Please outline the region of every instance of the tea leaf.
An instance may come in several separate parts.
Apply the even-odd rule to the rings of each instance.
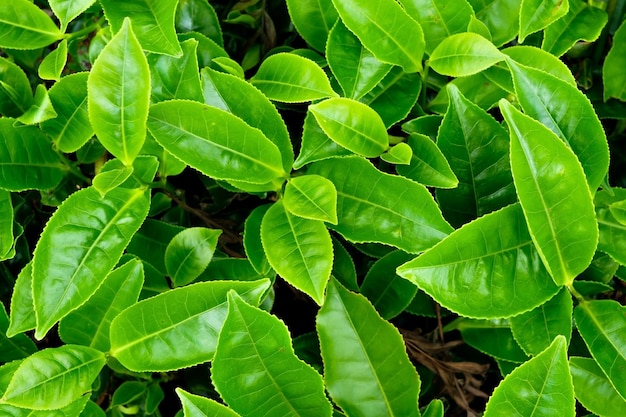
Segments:
[[[323,52],[326,47],[326,43],[331,29],[338,20],[338,15],[333,5],[331,0],[288,0],[286,2],[291,19],[298,32],[307,43],[317,50]]]
[[[37,347],[29,337],[24,334],[20,334],[10,337],[6,335],[9,324],[9,318],[3,305],[0,304],[0,361],[2,363],[25,358],[38,351]]]
[[[489,41],[478,34],[468,32],[450,36],[443,40],[432,53],[429,60],[430,66],[437,72],[443,75],[458,77],[473,75],[501,61],[506,57]]]
[[[458,319],[446,326],[446,330],[450,330],[455,329],[460,331],[464,341],[469,345],[478,350],[494,358],[498,361],[504,361],[517,364],[522,363],[529,359],[514,338],[507,320],[493,319],[495,320],[480,320],[462,317]]]
[[[175,27],[178,34],[193,32],[198,32],[212,40],[221,47],[224,47],[223,37],[218,16],[215,10],[211,4],[203,0],[179,0],[176,8],[175,23]]]
[[[494,0],[487,2],[475,0],[468,0],[473,7],[477,18],[486,25],[492,37],[493,44],[499,47],[514,39],[518,34],[520,9],[522,0]]]
[[[334,184],[325,178],[315,175],[306,175],[291,179],[285,187],[284,202],[286,209],[293,214],[300,217],[328,222],[333,224],[337,224],[337,193]]]
[[[11,117],[17,117],[23,114],[31,105],[33,100],[33,96],[29,80],[24,71],[17,65],[4,57],[0,57],[0,114]]]
[[[398,165],[396,169],[398,173],[403,176],[416,181],[427,186],[431,186],[441,188],[456,188],[459,182],[442,152],[434,142],[427,136],[417,133],[412,133],[406,141],[413,151],[409,165]]]
[[[519,21],[520,26],[519,31],[519,42],[522,43],[528,35],[539,31],[549,26],[554,22],[566,15],[569,9],[569,5],[568,0],[522,0],[521,5]]]
[[[174,236],[168,245],[165,252],[165,266],[174,286],[183,286],[192,282],[205,270],[212,258],[218,242],[218,238],[221,234],[221,230],[216,230],[199,227],[194,227],[186,229]]]
[[[14,220],[13,204],[12,204],[10,191],[0,190],[0,259],[3,259],[11,250],[14,244],[13,230]]]
[[[150,68],[151,82],[151,95],[153,103],[173,99],[186,99],[202,102],[202,89],[198,69],[197,48],[199,43],[194,39],[189,39],[181,42],[181,56],[173,56],[153,53],[148,55],[147,60]]]
[[[38,68],[38,76],[43,79],[59,81],[61,73],[66,64],[67,58],[67,40],[65,39],[60,42],[56,49],[46,56]]]
[[[626,412],[626,401],[618,393],[613,386],[610,381],[593,359],[580,357],[571,357],[569,361],[574,387],[576,397],[584,407],[596,414],[608,417],[622,417]]]
[[[309,163],[337,156],[344,156],[353,155],[350,151],[331,139],[322,129],[314,116],[311,112],[307,112],[304,121],[302,136],[302,145],[298,157],[294,163],[294,168],[298,169]]]
[[[32,261],[25,265],[18,275],[17,279],[13,288],[13,292],[11,300],[10,315],[10,320],[8,328],[6,332],[7,337],[12,337],[20,333],[34,329],[36,326],[36,321],[32,295]]]
[[[604,84],[604,101],[611,97],[615,97],[626,102],[626,78],[621,70],[626,63],[624,56],[626,56],[626,23],[622,23],[614,35],[612,46],[607,55],[602,68],[602,76]]]
[[[54,13],[59,19],[61,23],[61,30],[64,32],[70,22],[80,15],[96,2],[94,0],[49,0],[50,7]]]
[[[184,417],[238,417],[240,415],[225,406],[215,401],[208,398],[188,393],[180,388],[175,388],[176,393],[180,399],[183,407]]]
[[[0,48],[25,49],[35,49],[47,46],[62,38],[63,34],[56,26],[50,17],[38,6],[27,0],[13,0],[4,4],[0,11]]]

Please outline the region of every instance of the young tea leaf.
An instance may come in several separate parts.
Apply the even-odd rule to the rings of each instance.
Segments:
[[[626,414],[626,400],[620,396],[602,370],[593,359],[580,357],[571,357],[569,361],[574,387],[576,397],[585,408],[600,416],[607,417],[621,417]]]
[[[412,133],[407,140],[408,145],[412,149],[412,153],[410,161],[408,165],[398,165],[396,168],[398,174],[413,180],[423,185],[441,188],[456,188],[459,182],[442,152],[437,145],[427,136],[417,133]]]
[[[32,261],[27,263],[19,274],[13,288],[13,293],[11,298],[10,317],[9,325],[6,331],[7,337],[12,337],[20,333],[34,329],[36,326],[36,321],[32,295]]]
[[[38,74],[41,79],[52,80],[58,81],[60,79],[61,73],[67,62],[67,40],[64,39],[63,41],[59,43],[58,47],[44,58],[38,69]]]
[[[27,0],[14,0],[4,3],[0,10],[0,48],[25,49],[37,49],[47,46],[60,39],[64,35],[56,26],[51,18],[38,6]]]
[[[613,43],[611,48],[606,56],[602,69],[602,76],[604,84],[604,99],[605,101],[612,96],[626,102],[626,78],[622,70],[626,64],[626,23],[623,22],[614,35],[613,39]]]
[[[31,86],[26,73],[17,65],[6,58],[0,57],[0,114],[10,117],[18,117],[24,113],[31,105],[33,100],[33,96]]]
[[[191,394],[185,391],[180,388],[176,388],[176,393],[180,399],[183,407],[184,417],[239,417],[239,414],[227,407],[209,398]]]
[[[569,9],[569,2],[566,0],[522,0],[521,5],[519,21],[519,42],[522,43],[528,35],[539,31],[549,26],[554,22],[566,15]]]
[[[468,33],[456,34],[448,37],[439,44],[432,53],[429,60],[430,66],[437,72],[441,74],[456,77],[460,77],[472,75],[478,73],[503,60],[505,57],[490,41],[475,33],[466,32]]]
[[[290,17],[299,34],[304,38],[307,43],[317,50],[321,52],[325,50],[326,43],[329,36],[329,32],[333,26],[338,20],[338,15],[333,5],[331,0],[287,0],[286,2]]]
[[[199,227],[188,228],[174,236],[168,245],[165,252],[165,266],[174,286],[183,286],[192,282],[206,269],[214,254],[221,231]]]
[[[290,180],[285,187],[284,202],[286,209],[297,216],[314,220],[320,220],[333,224],[337,224],[337,192],[333,183],[325,178],[315,175],[304,175],[306,176],[296,177]]]

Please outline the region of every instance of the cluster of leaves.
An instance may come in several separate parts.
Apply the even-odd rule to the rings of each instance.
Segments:
[[[175,414],[186,416],[439,416],[472,412],[471,398],[486,396],[485,416],[576,415],[576,402],[600,416],[626,416],[626,311],[621,304],[626,262],[626,199],[626,176],[610,169],[626,161],[620,148],[626,128],[626,30],[624,1],[541,0],[311,0],[216,2],[201,0],[3,0],[0,11],[0,247],[3,308],[0,317],[0,414],[10,416],[106,416]],[[296,338],[285,326],[307,310],[312,318]],[[480,390],[485,375],[498,376],[493,394]],[[498,364],[489,373],[474,358]],[[297,307],[285,313],[286,298]]]

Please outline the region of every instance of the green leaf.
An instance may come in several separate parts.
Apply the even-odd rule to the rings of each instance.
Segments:
[[[569,361],[576,397],[585,408],[594,413],[606,417],[622,417],[626,412],[626,401],[620,396],[604,373],[593,359],[578,357],[571,357]]]
[[[499,47],[512,40],[518,35],[519,27],[519,18],[521,3],[522,0],[490,0],[486,1],[480,0],[468,0],[473,7],[477,18],[485,24],[492,36],[492,42]]]
[[[442,401],[438,399],[433,399],[429,404],[423,412],[422,417],[444,417],[444,405]]]
[[[43,84],[37,84],[36,90],[31,107],[16,120],[26,125],[34,125],[56,117],[57,114],[49,98],[48,91]]]
[[[126,19],[124,25],[104,48],[94,63],[88,78],[88,103],[89,119],[99,140],[111,154],[117,157],[127,166],[131,165],[144,143],[146,134],[146,120],[148,115],[150,94],[150,72],[146,58],[134,33],[129,19]]]
[[[571,148],[582,164],[589,187],[594,194],[607,174],[609,162],[609,153],[606,135],[598,118],[588,98],[574,86],[549,75],[542,71],[520,65],[511,60],[506,60],[510,68],[519,101],[525,113],[529,116],[541,122],[551,130]]]
[[[184,417],[239,417],[239,414],[238,414],[227,407],[211,399],[204,397],[188,393],[180,388],[176,388],[175,391],[181,401],[183,407]]]
[[[2,363],[24,358],[25,358],[37,351],[37,347],[29,337],[24,334],[18,334],[12,337],[7,336],[7,330],[9,327],[9,318],[4,307],[4,305],[0,304],[0,362]]]
[[[417,133],[412,133],[407,140],[407,144],[413,149],[409,165],[399,165],[395,168],[399,174],[427,186],[431,186],[441,188],[456,188],[459,182],[442,152],[436,144],[427,136]]]
[[[181,174],[187,166],[186,164],[168,152],[148,133],[140,154],[155,155],[158,159],[158,176],[161,177],[175,176]]]
[[[604,84],[604,101],[608,100],[611,96],[626,102],[626,78],[622,70],[626,62],[625,55],[626,57],[626,23],[622,23],[613,36],[613,42],[611,48],[607,54],[602,69],[602,76]]]
[[[571,376],[569,370],[567,359],[567,342],[563,336],[557,336],[549,347],[533,358],[518,367],[505,378],[495,390],[488,402],[484,416],[491,417],[512,415],[527,416],[575,416],[575,402]]]
[[[593,357],[613,386],[622,398],[626,399],[626,350],[626,308],[614,300],[595,300],[582,302],[574,309],[574,317],[579,332]]]
[[[15,0],[5,3],[0,10],[0,48],[25,49],[35,49],[47,46],[62,38],[63,34],[56,26],[50,17],[38,6],[27,0]]]
[[[261,413],[284,416],[331,416],[331,406],[325,396],[322,379],[318,373],[295,355],[287,327],[277,318],[255,307],[249,305],[231,291],[228,295],[228,314],[221,332],[211,370],[211,377],[216,389],[228,405],[242,415],[251,415]]]
[[[0,259],[3,259],[11,250],[14,244],[13,230],[14,218],[13,206],[10,192],[4,190],[0,190]]]
[[[0,114],[11,117],[17,117],[24,113],[31,105],[33,100],[33,96],[30,83],[24,71],[16,64],[3,57],[0,57]]]
[[[510,95],[496,83],[486,77],[485,72],[489,71],[489,69],[471,76],[466,77],[456,78],[449,82],[448,85],[453,85],[458,88],[461,93],[473,103],[484,110],[488,110],[494,107],[500,99]],[[445,113],[449,105],[448,88],[440,90],[436,97],[430,101],[428,105],[430,110],[441,114]]]
[[[293,149],[285,123],[275,107],[260,91],[244,80],[230,75],[204,68],[201,72],[204,100],[206,104],[220,108],[239,117],[248,124],[262,131],[278,148],[281,154],[283,170],[290,173],[294,160]]]
[[[368,157],[376,157],[383,153],[389,146],[386,128],[382,120],[375,111],[366,105],[354,100],[346,98],[331,98],[310,106],[309,111],[313,114],[323,131],[334,141],[355,153]]]
[[[391,69],[391,65],[381,62],[367,49],[363,46],[358,38],[346,28],[342,21],[338,20],[329,33],[327,51],[328,65],[342,88],[346,98],[359,99],[377,85]]]
[[[64,177],[65,167],[61,162],[58,155],[52,148],[51,144],[39,129],[33,126],[14,126],[15,121],[9,118],[0,118],[0,188],[10,191],[22,191],[30,189],[46,190],[56,187]]]
[[[120,30],[124,31],[124,22],[127,18],[131,20],[141,47],[146,50],[152,52],[175,56],[180,56],[182,52],[176,34],[174,22],[177,0],[139,0],[121,3],[115,0],[100,0],[106,17],[111,26],[113,33],[117,34]]]
[[[58,81],[60,79],[61,73],[67,61],[67,40],[65,39],[60,42],[56,49],[51,52],[45,57],[39,66],[38,70],[38,74],[41,79]]]
[[[466,98],[457,87],[450,84],[447,88],[450,98],[450,103],[438,133],[437,146],[450,164],[459,184],[457,188],[450,190],[437,190],[437,199],[446,218],[456,227],[487,213],[501,208],[517,200],[511,174],[509,160],[509,140],[507,132],[493,117]]]
[[[337,156],[344,156],[353,155],[350,151],[331,139],[322,129],[312,113],[307,112],[304,122],[302,137],[302,143],[299,156],[294,163],[294,168],[298,169],[309,163]]]
[[[80,15],[96,2],[93,0],[49,0],[50,7],[54,13],[59,19],[61,23],[61,31],[65,32],[69,23],[74,19]]]
[[[333,251],[330,236],[322,221],[303,218],[292,215],[286,208],[283,201],[279,201],[267,210],[261,225],[261,237],[268,260],[273,269],[292,285],[309,295],[316,302],[321,305],[324,299],[324,291],[332,270]]]
[[[370,301],[379,313],[386,321],[400,314],[410,303],[417,292],[417,287],[413,284],[402,278],[396,274],[396,268],[412,259],[414,257],[401,251],[393,251],[375,262],[368,271],[360,287],[359,292],[370,300]]]
[[[216,281],[197,283],[165,292],[135,304],[120,313],[111,324],[111,355],[127,368],[137,372],[164,372],[188,367],[211,360],[214,356],[219,334],[227,314],[227,292],[232,289],[236,291],[245,299],[257,305],[269,284],[269,279],[251,282],[225,281]]]
[[[257,273],[264,275],[269,275],[272,270],[262,245],[261,232],[261,226],[263,217],[271,205],[267,204],[255,208],[248,216],[245,222],[243,237],[243,243],[246,255],[250,263]]]
[[[544,29],[567,14],[569,7],[568,0],[522,0],[521,4],[519,20],[519,42],[522,43],[528,35]]]
[[[223,37],[217,14],[211,4],[203,0],[179,0],[176,10],[175,23],[175,28],[178,33],[187,32],[198,32],[206,36],[223,48]]]
[[[116,188],[125,182],[133,173],[133,166],[125,166],[119,169],[115,169],[101,172],[93,178],[92,183],[93,187],[104,197],[108,192]]]
[[[66,406],[59,409],[51,410],[35,410],[8,405],[4,404],[0,404],[0,412],[3,416],[12,417],[75,417],[84,415],[82,412],[89,400],[89,395],[86,394]],[[101,407],[97,407],[100,411]]]
[[[15,372],[4,394],[0,399],[0,403],[37,410],[51,410],[65,407],[82,396],[85,392],[90,391],[92,383],[106,362],[103,353],[87,347],[70,345],[66,345],[58,348],[50,348],[34,353],[23,361]]]
[[[327,39],[329,38],[329,33],[334,24],[338,21],[338,15],[333,5],[331,0],[287,0],[288,11],[292,21],[298,32],[307,43],[317,50],[321,52],[325,51]]]
[[[48,92],[51,102],[57,113],[57,118],[47,120],[41,123],[41,129],[50,137],[57,148],[63,152],[70,153],[78,150],[95,134],[89,119],[88,111],[87,88],[88,73],[83,72],[69,75],[64,77],[53,85]]]
[[[546,302],[530,311],[510,318],[511,329],[516,340],[527,355],[535,355],[539,353],[549,346],[554,338],[558,335],[563,335],[568,343],[571,337],[572,331],[572,315],[573,307],[572,298],[569,292],[563,287],[555,296]]]
[[[102,198],[95,188],[89,187],[73,194],[65,200],[49,220],[35,248],[33,260],[33,297],[37,319],[36,338],[41,339],[56,322],[81,305],[94,293],[121,256],[124,249],[147,215],[149,207],[149,191],[115,188]]]
[[[505,59],[505,56],[498,50],[494,44],[480,35],[468,32],[466,33],[452,35],[443,40],[435,49],[432,53],[429,60],[430,66],[437,72],[443,75],[458,77],[473,75]]]
[[[413,150],[406,142],[401,142],[397,144],[390,147],[385,153],[381,155],[381,159],[386,162],[391,164],[404,165],[410,165],[413,155]]]
[[[168,245],[165,252],[165,266],[174,286],[183,286],[192,282],[205,270],[212,258],[218,242],[218,238],[221,234],[222,230],[215,230],[202,227],[190,227],[174,236]]]
[[[474,12],[470,4],[465,0],[400,0],[408,14],[420,24],[424,32],[425,44],[425,50],[427,54],[431,54],[436,47],[445,39],[453,34],[464,32],[467,30],[470,20],[474,16]]]
[[[111,322],[121,311],[137,302],[144,280],[144,272],[142,263],[134,259],[115,269],[106,277],[102,284],[89,300],[79,308],[73,311],[61,320],[59,328],[59,333],[64,343],[85,345],[106,353],[110,348],[110,328]]]
[[[332,239],[334,255],[332,276],[337,279],[340,283],[348,289],[357,292],[359,291],[359,286],[357,282],[357,277],[355,265],[351,255],[337,238],[331,236]]]
[[[402,177],[382,173],[375,168],[365,159],[358,157],[348,157],[317,162],[309,167],[308,173],[320,175],[330,180],[334,184],[338,194],[338,202],[337,206],[338,224],[331,227],[349,240],[355,242],[376,242],[391,245],[410,253],[417,253],[432,246],[450,233],[452,229],[443,218],[431,195],[425,187]],[[405,198],[409,194],[411,198]]]
[[[13,288],[13,293],[11,299],[10,316],[10,320],[8,328],[6,332],[7,337],[12,337],[20,333],[34,329],[36,326],[36,321],[32,296],[32,262],[28,262],[18,275],[17,279]]]
[[[498,318],[509,317],[533,309],[552,297],[559,289],[550,278],[528,233],[520,206],[516,204],[481,217],[461,227],[439,243],[412,261],[398,268],[398,274],[411,281],[445,307],[464,316],[478,318]]]
[[[276,53],[264,60],[254,77],[249,81],[270,99],[281,102],[292,103],[304,102],[336,96],[324,71],[313,60],[289,53]]]
[[[284,198],[285,208],[295,216],[337,224],[337,193],[334,184],[325,178],[315,175],[304,175],[306,176],[296,177],[290,180],[285,187]]]
[[[326,387],[331,397],[349,416],[419,416],[418,399],[420,388],[420,379],[413,365],[408,358],[403,340],[397,329],[380,317],[372,305],[362,296],[348,291],[332,279],[328,286],[327,298],[317,317],[317,331],[319,335],[322,356],[324,363],[324,376]]]
[[[400,5],[393,0],[380,0],[376,2],[362,2],[355,0],[333,0],[334,5],[345,26],[359,38],[361,42],[381,62],[402,66],[403,70],[409,73],[417,72],[422,70],[422,59],[425,45],[424,34],[420,25],[408,15]]]
[[[612,188],[608,190],[602,190],[597,193],[595,200],[596,216],[599,228],[599,236],[598,249],[608,254],[621,264],[626,264],[626,226],[616,219],[610,209],[611,205],[621,201],[626,200],[626,190],[621,188]]]
[[[511,130],[511,166],[515,185],[531,236],[543,261],[551,276],[558,285],[571,285],[574,278],[590,264],[598,244],[598,227],[596,222],[592,197],[581,166],[573,152],[553,132],[537,121],[521,113],[503,99],[500,107],[504,117]]]
[[[184,230],[182,226],[177,226],[164,222],[148,218],[142,225],[138,232],[134,234],[127,248],[127,252],[137,256],[157,269],[161,274],[166,275],[167,273],[164,261],[165,253],[167,245],[176,234]]]
[[[181,43],[182,52],[180,56],[174,57],[169,55],[155,54],[149,54],[147,60],[150,68],[151,82],[151,97],[153,103],[173,99],[186,99],[202,102],[202,88],[199,75],[197,53],[198,42],[194,39],[188,39]]]
[[[478,19],[473,15],[472,15],[468,24],[467,32],[471,32],[476,33],[482,36],[488,40],[493,42],[491,34],[488,27],[482,21]]]
[[[146,385],[144,382],[134,381],[125,381],[116,389],[112,396],[111,401],[109,407],[112,408],[116,407],[120,405],[124,405],[138,399],[143,396],[146,390]]]
[[[252,127],[239,118],[223,110],[196,102],[177,100],[172,100],[152,105],[147,125],[152,135],[168,152],[203,173],[215,179],[233,180],[261,184],[267,183],[286,175],[281,166],[281,155],[277,147],[259,130]]]
[[[608,16],[606,12],[581,0],[568,0],[569,4],[569,9],[566,15],[552,23],[545,29],[541,47],[555,56],[561,56],[579,41],[593,42],[597,39],[608,20]]]
[[[499,361],[504,361],[514,363],[522,363],[529,358],[520,347],[514,338],[507,320],[478,320],[463,317],[456,320],[446,326],[446,330],[450,330],[454,329],[460,331],[464,342],[482,352],[493,357]]]

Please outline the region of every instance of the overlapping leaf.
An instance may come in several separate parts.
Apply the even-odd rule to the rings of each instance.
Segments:
[[[331,0],[288,0],[286,2],[291,19],[298,32],[307,42],[311,46],[319,51],[323,52],[331,29],[338,19],[338,15]]]
[[[61,23],[61,30],[65,31],[69,23],[90,7],[96,0],[49,0],[50,7],[54,13],[59,19]]]
[[[480,351],[494,358],[498,361],[504,361],[517,364],[527,361],[528,357],[520,347],[514,338],[508,320],[499,319],[485,320],[472,319],[463,317],[454,321],[446,326],[445,330],[459,330],[463,339],[467,344]]]
[[[308,175],[294,178],[289,181],[285,188],[284,202],[286,209],[296,216],[337,224],[337,193],[335,187],[332,182],[322,177],[315,175]]]
[[[118,188],[109,192],[105,197],[101,197],[97,190],[91,187],[77,192],[67,198],[50,219],[34,250],[32,290],[37,320],[36,337],[41,339],[57,321],[84,303],[97,289],[121,256],[124,249],[147,215],[150,201],[148,191]]]
[[[228,313],[221,332],[211,370],[211,377],[216,388],[220,395],[231,408],[243,415],[252,415],[256,413],[270,413],[283,416],[331,416],[331,406],[325,395],[321,376],[312,368],[295,356],[287,327],[277,318],[244,302],[237,294],[230,292],[228,298]]]
[[[612,188],[612,189],[599,191],[596,195],[595,202],[596,214],[599,230],[599,234],[598,249],[608,254],[621,264],[626,264],[626,226],[621,223],[613,214],[610,209],[611,205],[621,201],[626,200],[626,190],[621,188]]]
[[[602,70],[602,74],[604,85],[604,99],[606,100],[611,97],[615,97],[626,102],[626,78],[622,70],[626,64],[626,60],[624,57],[626,54],[626,23],[622,23],[614,35],[613,40],[613,44],[605,59]]]
[[[528,35],[539,31],[549,26],[554,22],[566,15],[569,9],[569,4],[568,0],[522,0],[521,5],[519,19],[519,42],[522,43]]]
[[[59,43],[56,49],[46,56],[42,61],[38,69],[38,74],[41,79],[52,80],[58,81],[60,79],[61,73],[66,64],[67,58],[67,39]]]
[[[626,401],[620,396],[604,373],[593,359],[580,357],[571,357],[569,361],[576,397],[584,407],[596,414],[606,417],[622,417],[626,412]]]
[[[206,36],[221,47],[224,47],[223,37],[219,22],[219,18],[215,10],[211,4],[203,0],[179,0],[176,8],[175,23],[175,28],[178,33],[191,32],[196,32]]]
[[[199,43],[194,39],[189,39],[181,42],[181,55],[176,57],[168,55],[156,54],[157,53],[148,55],[148,63],[150,68],[151,84],[151,96],[154,103],[171,99],[186,99],[202,102],[202,89],[198,69],[197,48]]]
[[[4,363],[25,358],[38,351],[37,347],[29,337],[24,334],[20,334],[10,337],[6,333],[9,326],[9,318],[5,309],[4,305],[0,305],[0,362]]]
[[[19,333],[34,329],[36,326],[36,321],[32,296],[32,261],[26,265],[18,275],[13,290],[11,301],[10,316],[10,320],[8,328],[6,332],[7,337],[12,337]]]
[[[521,4],[522,0],[494,0],[488,1],[468,0],[473,7],[477,18],[486,25],[492,37],[492,42],[499,47],[512,40],[518,35],[519,27],[519,17]]]
[[[348,157],[325,160],[311,165],[308,172],[322,176],[334,183],[338,196],[338,224],[331,227],[349,240],[356,242],[377,242],[395,246],[408,252],[416,253],[430,247],[445,237],[453,230],[444,219],[432,197],[425,187],[405,178],[382,173],[375,168],[365,159],[358,157]],[[380,222],[380,218],[385,218],[386,222]]]
[[[206,397],[191,394],[186,392],[180,388],[176,388],[176,393],[182,402],[184,417],[239,417],[239,414],[223,405]]]
[[[218,238],[221,234],[221,230],[217,230],[199,227],[190,227],[174,236],[168,245],[165,252],[165,266],[174,286],[182,286],[190,283],[194,280],[205,270],[212,258],[217,245]]]
[[[0,114],[11,117],[17,117],[23,114],[31,105],[33,101],[33,96],[29,80],[24,71],[17,65],[4,57],[0,57]]]
[[[307,164],[312,162],[330,158],[337,156],[347,156],[353,154],[350,151],[331,139],[322,129],[312,113],[307,112],[304,122],[302,136],[302,143],[299,155],[294,163],[294,168],[298,169]]]
[[[63,34],[56,26],[50,17],[38,6],[27,0],[13,0],[4,4],[0,11],[0,48],[27,49],[35,49],[47,46],[60,39]]]
[[[111,324],[111,355],[120,361],[128,369],[136,371],[169,371],[191,366],[211,360],[214,356],[219,334],[227,314],[227,293],[231,290],[237,291],[240,296],[254,304],[258,304],[269,284],[268,280],[248,282],[228,281],[214,281],[198,283],[168,291],[133,305],[120,313]]]
[[[447,37],[435,48],[430,57],[429,62],[432,69],[443,75],[458,77],[473,75],[505,59],[505,56],[489,41],[476,33],[466,32],[468,33],[457,34]]]
[[[421,134],[415,133],[410,135],[407,141],[412,150],[411,159],[409,165],[398,165],[396,169],[399,174],[422,184],[442,188],[456,188],[459,182],[442,152],[434,142],[428,137]]]
[[[3,259],[5,255],[9,253],[14,243],[13,233],[14,217],[10,191],[0,190],[0,259]]]

